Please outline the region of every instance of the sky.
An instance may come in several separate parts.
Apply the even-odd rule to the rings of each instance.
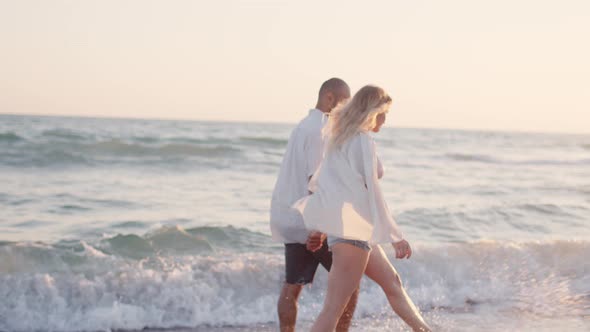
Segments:
[[[394,100],[386,126],[400,127],[478,129],[579,133],[590,133],[590,1],[584,0],[401,0],[327,1],[313,0],[194,1],[106,0],[94,1],[0,0],[0,114],[32,114],[268,122],[297,122],[314,106],[320,84],[329,77],[340,77],[349,83],[353,93],[366,84],[376,84],[388,91]]]

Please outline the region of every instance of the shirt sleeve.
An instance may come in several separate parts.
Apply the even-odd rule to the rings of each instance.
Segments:
[[[371,212],[372,222],[374,227],[371,239],[371,243],[387,243],[398,242],[403,239],[403,235],[397,224],[393,218],[385,200],[378,180],[378,160],[374,141],[368,134],[361,134],[361,147],[363,160],[365,183],[366,183],[369,196],[369,204]]]
[[[323,158],[323,141],[321,133],[313,133],[306,136],[304,151],[305,157],[306,170],[306,174],[308,178],[312,176],[316,171],[318,169]]]

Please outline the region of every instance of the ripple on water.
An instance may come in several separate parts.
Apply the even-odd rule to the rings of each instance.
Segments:
[[[19,222],[11,225],[12,227],[23,228],[30,228],[43,227],[51,225],[56,224],[56,223],[52,221],[36,220],[26,220],[28,221]]]

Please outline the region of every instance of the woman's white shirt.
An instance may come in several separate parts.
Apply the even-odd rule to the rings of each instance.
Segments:
[[[376,153],[374,139],[366,132],[361,132],[336,149],[326,151],[323,161],[309,183],[309,190],[314,193],[303,198],[294,203],[293,207],[300,211],[307,229],[320,231],[329,235],[342,238],[366,241],[370,243],[389,243],[401,241],[403,236],[391,214],[383,196],[378,179],[383,172],[381,164]]]

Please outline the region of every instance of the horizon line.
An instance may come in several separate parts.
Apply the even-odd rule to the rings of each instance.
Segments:
[[[165,121],[207,122],[212,123],[216,123],[271,124],[294,125],[298,123],[297,121],[292,122],[276,121],[270,120],[264,121],[248,120],[237,120],[205,119],[165,117],[149,117],[94,115],[89,115],[53,114],[17,113],[0,112],[0,116],[44,117],[98,119],[127,120],[142,120]],[[398,126],[389,125],[385,125],[386,128],[429,130],[454,130],[459,131],[482,132],[509,133],[536,134],[579,135],[590,135],[590,131],[586,132],[543,131],[539,130],[513,129],[485,128],[466,128],[436,127]]]

